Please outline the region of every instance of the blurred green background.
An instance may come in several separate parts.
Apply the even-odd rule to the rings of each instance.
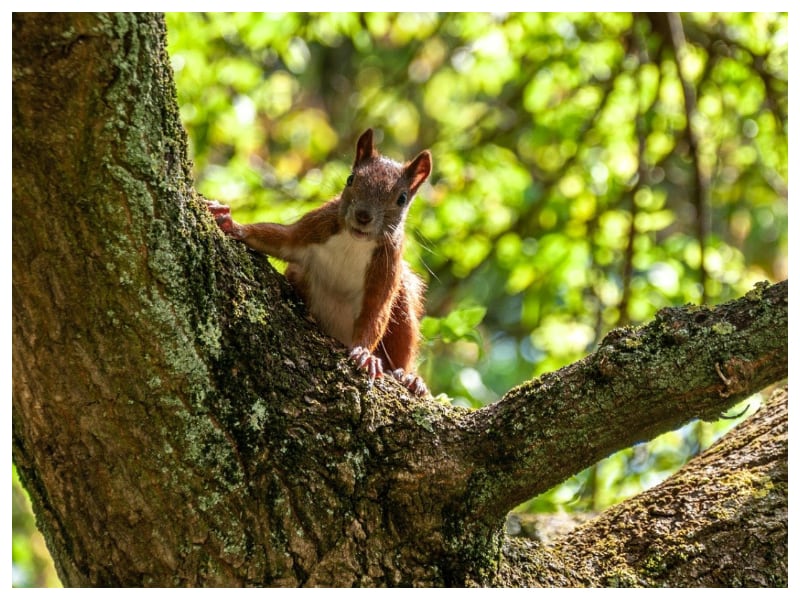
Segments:
[[[189,135],[197,186],[205,196],[231,205],[237,221],[291,221],[340,192],[350,168],[356,138],[372,126],[381,152],[400,161],[430,147],[435,169],[411,206],[406,259],[429,283],[424,349],[419,370],[432,390],[463,406],[478,407],[496,400],[513,385],[573,362],[593,350],[611,328],[648,321],[660,307],[721,302],[746,293],[756,281],[785,279],[788,271],[788,15],[687,13],[671,19],[666,13],[247,14],[168,14],[169,47],[183,120]],[[520,511],[598,511],[662,480],[737,422],[735,418],[695,424],[616,454],[520,507]],[[19,586],[44,586],[58,583],[13,474],[13,584]],[[759,406],[758,395],[731,412],[750,414]]]

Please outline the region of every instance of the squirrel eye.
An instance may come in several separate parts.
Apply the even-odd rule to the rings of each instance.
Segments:
[[[406,204],[407,200],[407,192],[403,191],[399,196],[397,200],[397,205],[402,207]]]
[[[348,177],[346,181],[346,185],[349,186],[351,186],[353,182],[354,178],[354,175],[351,173]]]

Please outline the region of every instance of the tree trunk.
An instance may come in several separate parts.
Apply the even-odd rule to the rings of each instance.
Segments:
[[[691,465],[664,489],[694,491],[643,494],[549,548],[506,540],[502,529],[507,510],[616,450],[699,418],[714,418],[735,402],[787,376],[787,283],[759,287],[743,298],[719,307],[663,310],[648,327],[613,331],[598,351],[576,364],[511,390],[501,402],[474,412],[411,396],[390,378],[369,385],[336,344],[317,330],[284,280],[264,259],[221,235],[193,188],[165,45],[164,19],[155,15],[14,14],[13,29],[13,457],[65,586],[531,585],[690,584],[695,569],[717,558],[721,542],[727,557],[741,556],[746,531],[777,549],[760,555],[761,579],[731,568],[697,581],[709,585],[786,584],[786,410],[771,404],[755,422],[776,445],[768,465],[715,460],[721,449]],[[726,538],[707,523],[724,521]]]

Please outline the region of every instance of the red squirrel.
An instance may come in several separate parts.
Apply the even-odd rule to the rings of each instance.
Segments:
[[[404,222],[413,196],[432,171],[431,151],[425,150],[408,163],[400,164],[379,154],[373,144],[373,130],[368,128],[358,139],[353,167],[341,194],[318,208],[309,212],[292,225],[268,223],[239,224],[232,220],[229,207],[208,201],[208,207],[222,231],[253,249],[287,261],[286,277],[298,292],[323,330],[350,348],[350,359],[369,373],[370,381],[383,374],[385,364],[395,377],[419,397],[428,393],[424,380],[411,372],[419,344],[419,320],[422,316],[424,284],[402,258],[404,243]]]

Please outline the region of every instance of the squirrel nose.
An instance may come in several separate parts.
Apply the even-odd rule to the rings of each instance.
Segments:
[[[363,209],[358,209],[355,213],[355,218],[357,222],[361,225],[368,225],[373,219],[372,213],[370,211]]]

